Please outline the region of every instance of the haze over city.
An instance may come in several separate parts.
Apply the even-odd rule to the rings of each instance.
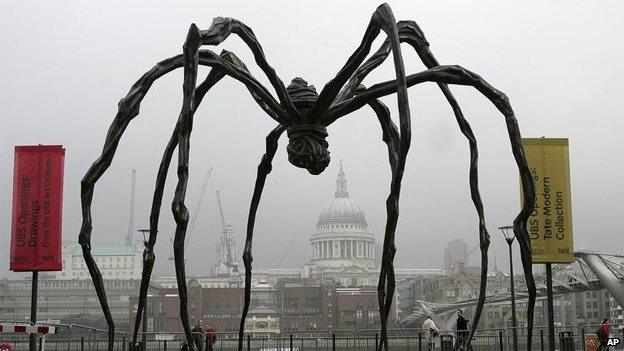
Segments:
[[[13,1],[0,4],[0,75],[2,79],[0,98],[0,242],[6,243],[0,253],[0,277],[19,277],[8,271],[14,145],[61,144],[66,147],[63,240],[77,240],[80,223],[80,179],[98,156],[119,102],[133,83],[157,62],[180,53],[190,23],[206,30],[215,16],[239,18],[253,29],[268,59],[286,85],[299,75],[319,90],[336,74],[360,41],[378,1],[301,3],[284,1],[258,2],[186,2],[173,6],[151,2],[55,2]],[[569,137],[575,249],[624,253],[624,166],[621,139],[624,134],[620,97],[624,96],[623,1],[559,1],[515,3],[483,2],[390,1],[397,20],[417,20],[438,59],[442,64],[459,64],[477,73],[510,97],[524,137]],[[322,175],[313,176],[288,164],[283,137],[258,211],[254,248],[254,267],[274,268],[285,254],[282,267],[299,268],[311,258],[309,241],[322,207],[332,198],[341,159],[347,176],[350,195],[359,202],[378,243],[382,242],[390,174],[386,149],[376,117],[370,109],[362,109],[328,128],[332,163]],[[468,144],[457,127],[451,110],[434,83],[410,88],[413,139],[403,183],[395,265],[400,268],[442,268],[444,244],[460,237],[472,247],[478,243],[477,219],[468,188]],[[226,216],[232,223],[240,251],[258,162],[264,152],[264,137],[276,124],[259,109],[242,84],[226,78],[208,93],[196,115],[191,140],[190,171],[187,205],[194,214],[206,170],[214,167],[187,251],[189,275],[207,275],[221,228],[214,191],[221,193]],[[113,164],[95,187],[93,245],[123,245],[128,230],[131,172],[136,168],[135,230],[147,227],[156,173],[162,153],[177,120],[182,100],[182,70],[177,70],[155,83],[121,141]],[[497,227],[510,224],[520,208],[519,181],[502,115],[484,98],[470,87],[452,87],[478,138],[480,153],[480,185],[492,242],[490,250],[502,267],[507,267],[507,247]],[[157,252],[156,275],[172,275],[174,266],[168,259],[174,227],[170,206],[176,179],[175,167],[171,167],[163,203]],[[235,52],[266,87],[270,85],[241,39],[233,36],[212,51],[226,49]],[[395,78],[390,60],[366,79],[366,86]],[[425,69],[416,55],[406,47],[403,53],[408,74]],[[397,121],[396,96],[384,97]],[[381,44],[382,36],[373,45],[374,50]]]

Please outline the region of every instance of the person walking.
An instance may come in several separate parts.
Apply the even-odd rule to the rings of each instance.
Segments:
[[[605,318],[600,325],[596,333],[598,337],[599,347],[598,345],[597,351],[602,350],[608,350],[608,346],[607,343],[609,339],[610,331],[608,320],[609,319]]]
[[[205,332],[206,332],[207,350],[208,351],[213,351],[213,346],[216,342],[216,336],[215,331],[211,325],[208,325]]]
[[[427,351],[432,351],[434,346],[434,339],[437,335],[439,332],[439,330],[429,314],[426,318],[422,325],[422,329],[425,330],[426,341],[427,345]]]
[[[456,328],[457,330],[457,346],[465,346],[468,336],[468,324],[469,320],[465,319],[463,316],[463,311],[460,309],[458,309],[457,314]]]
[[[203,321],[202,319],[198,319],[195,325],[191,330],[192,334],[193,343],[195,344],[195,349],[198,351],[205,351],[205,343],[203,325]]]

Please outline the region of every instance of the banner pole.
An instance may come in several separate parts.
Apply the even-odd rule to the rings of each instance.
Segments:
[[[37,305],[38,295],[37,297],[38,289],[38,271],[32,271],[32,281],[31,304],[31,313],[30,320],[33,325],[36,325],[37,321]],[[37,333],[30,333],[29,338],[29,351],[37,351]]]
[[[549,345],[549,351],[555,351],[555,340],[554,317],[553,289],[552,276],[552,272],[551,263],[546,263],[547,290],[548,317]]]

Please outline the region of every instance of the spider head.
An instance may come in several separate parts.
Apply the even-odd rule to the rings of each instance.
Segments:
[[[318,95],[314,87],[301,78],[295,78],[287,88],[288,93],[294,106],[299,110],[304,117],[304,121],[293,121],[293,124],[289,126],[287,132],[289,139],[289,143],[287,147],[289,162],[297,167],[303,168],[307,169],[310,173],[316,175],[322,173],[329,164],[330,158],[326,138],[328,134],[325,126],[317,123],[311,122],[308,113],[312,107],[316,102]]]
[[[287,88],[287,92],[293,104],[302,114],[302,115],[306,116],[310,110],[316,102],[318,98],[318,93],[313,85],[309,85],[307,81],[299,77],[293,79]]]

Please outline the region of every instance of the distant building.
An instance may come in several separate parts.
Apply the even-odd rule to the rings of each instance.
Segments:
[[[312,258],[308,267],[311,276],[321,276],[325,279],[330,278],[339,281],[345,286],[374,286],[378,278],[375,265],[376,259],[376,248],[374,235],[368,231],[368,225],[364,213],[356,201],[349,197],[345,173],[341,164],[337,179],[334,197],[320,213],[315,232],[310,239],[312,251]]]
[[[203,287],[197,279],[191,278],[187,283],[189,317],[192,324],[198,319],[202,319],[220,332],[237,332],[243,304],[243,289],[234,285],[227,287]],[[180,306],[177,288],[162,288],[158,293],[147,296],[147,332],[183,332],[179,317]],[[136,307],[138,303],[138,296],[132,296],[130,302],[132,308],[126,312],[132,326],[136,315]]]
[[[269,316],[265,317],[258,317],[254,315],[246,319],[244,328],[245,332],[249,334],[255,338],[266,338],[274,336],[277,334],[280,334],[280,324],[278,318],[273,318]]]
[[[252,286],[250,307],[245,326],[245,331],[258,336],[268,336],[268,334],[294,334],[302,336],[311,336],[315,331],[369,329],[379,325],[378,301],[376,289],[372,287],[356,288],[342,288],[335,285],[322,284],[319,280],[301,278],[295,279],[283,278],[275,286],[264,282]],[[192,321],[201,318],[219,332],[227,333],[231,338],[238,330],[244,298],[244,289],[240,287],[226,287],[222,288],[202,287],[199,280],[191,278],[188,282],[189,314]],[[147,332],[182,332],[182,327],[179,321],[179,299],[176,289],[162,288],[147,297]],[[128,313],[129,325],[133,324],[136,313],[137,297],[131,297]],[[395,319],[394,304],[389,319],[393,324]]]
[[[67,324],[79,324],[99,328],[106,328],[106,323],[103,317],[102,311],[91,280],[59,280],[53,279],[49,276],[41,276],[38,283],[38,320]],[[31,279],[11,280],[5,279],[0,281],[0,320],[28,321],[30,317],[31,291]],[[105,279],[104,283],[111,312],[119,330],[126,330],[129,326],[128,312],[132,307],[129,302],[131,297],[138,295],[140,281],[124,279],[125,280]],[[154,287],[150,287],[150,293],[156,293]]]
[[[556,295],[553,298],[553,313],[556,326],[585,325],[596,325],[600,324],[603,318],[608,318],[611,311],[608,291],[604,290],[596,290],[598,291],[572,292]],[[480,326],[484,328],[511,327],[512,321],[510,301],[491,304],[485,304],[483,315]],[[537,299],[534,314],[534,324],[539,326],[548,324],[548,309],[545,297],[541,297]],[[519,327],[527,327],[527,306],[526,301],[518,301],[516,310]],[[517,281],[522,278],[518,275],[516,278]]]
[[[241,277],[192,277],[191,279],[199,284],[202,288],[229,288],[242,287],[243,281]],[[155,276],[151,278],[151,283],[160,287],[164,289],[177,289],[177,280],[175,276]]]
[[[327,330],[333,327],[333,320],[335,304],[333,300],[335,295],[333,287],[321,284],[319,281],[308,279],[285,279],[278,284],[280,300],[281,328],[282,333],[293,332],[307,333],[318,330]]]
[[[624,308],[618,304],[616,300],[612,297],[610,297],[610,319],[611,323],[615,325],[619,325],[621,329],[624,329]]]
[[[455,302],[468,300],[477,298],[480,280],[479,271],[459,265],[462,270],[455,270],[453,273],[427,277],[421,276],[408,277],[400,281],[397,286],[399,311],[399,317],[406,327],[418,327],[423,321],[409,316],[418,316],[423,314],[411,314],[420,309],[419,301],[451,304]],[[553,301],[555,325],[560,326],[581,325],[596,325],[611,314],[613,324],[617,324],[617,314],[614,310],[615,303],[610,301],[610,296],[605,289],[592,291],[571,292],[555,295]],[[488,302],[484,306],[478,327],[483,329],[504,328],[512,327],[512,318],[510,300],[499,302]],[[508,293],[510,286],[510,276],[497,270],[488,274],[486,296]],[[539,326],[547,325],[548,310],[546,300],[543,295],[537,299],[534,312],[534,325]],[[516,301],[518,327],[527,327],[527,301],[520,299]],[[445,322],[447,328],[454,327],[454,310],[441,317],[448,318]],[[463,308],[464,316],[468,319],[473,320],[475,305]],[[521,284],[525,278],[521,275],[515,275],[515,284]]]
[[[113,280],[126,280],[141,279],[142,273],[143,245],[140,241],[133,245],[127,246],[92,246],[91,253],[95,260],[104,279]],[[63,271],[44,273],[47,275],[52,275],[55,279],[62,280],[77,280],[90,279],[90,275],[85,263],[81,247],[77,242],[65,241],[62,244],[62,261]]]
[[[370,287],[359,287],[357,288],[337,288],[335,293],[336,295],[335,311],[336,315],[334,330],[361,330],[378,328],[380,324],[379,306],[377,292],[376,288]],[[395,310],[396,302],[393,302],[389,316],[389,324],[392,328],[395,318]]]
[[[589,291],[575,294],[570,294],[574,300],[576,309],[575,314],[578,318],[577,322],[580,324],[596,325],[601,323],[604,318],[610,318],[611,307],[610,296],[606,290],[600,290],[598,291]]]
[[[40,273],[38,287],[38,320],[69,324],[78,324],[101,328],[106,327],[99,301],[95,292],[91,278],[85,263],[80,245],[76,242],[64,241],[62,245],[62,271]],[[93,246],[91,253],[102,275],[110,308],[117,326],[120,330],[124,330],[129,326],[128,310],[132,308],[129,302],[131,296],[137,296],[142,274],[143,245],[140,241],[131,246]],[[17,280],[0,280],[0,320],[28,320],[30,315],[30,298],[32,281],[28,278]],[[151,285],[150,291],[156,289]]]
[[[459,263],[465,263],[466,258],[468,251],[468,246],[463,240],[459,239],[455,239],[447,243],[447,244],[444,250],[444,266],[447,271],[452,271],[454,266]]]

